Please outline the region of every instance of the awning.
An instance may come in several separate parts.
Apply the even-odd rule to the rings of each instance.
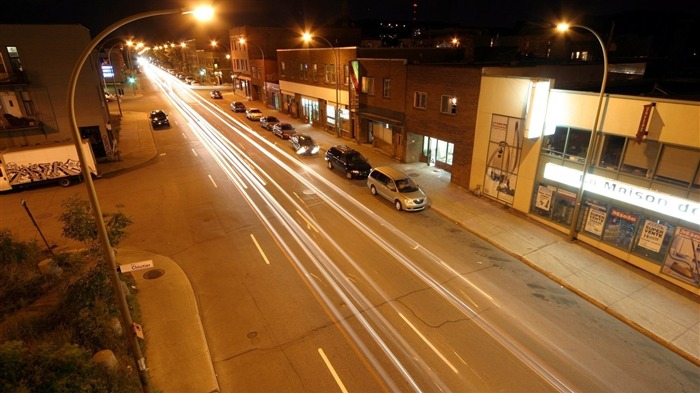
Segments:
[[[396,119],[369,113],[363,113],[362,112],[358,113],[359,118],[364,118],[375,121],[392,124],[393,125],[402,125],[403,121],[402,119]]]

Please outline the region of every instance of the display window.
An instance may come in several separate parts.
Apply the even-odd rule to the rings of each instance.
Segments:
[[[607,243],[626,250],[630,250],[633,241],[637,230],[637,225],[639,221],[639,215],[633,212],[627,211],[617,208],[611,208],[607,217],[603,233],[602,240]]]
[[[601,201],[595,200],[586,200],[584,203],[585,210],[584,211],[584,217],[581,229],[588,234],[600,239],[602,236],[608,214],[607,204]]]

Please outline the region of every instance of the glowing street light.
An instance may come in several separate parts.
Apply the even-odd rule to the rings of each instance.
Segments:
[[[127,24],[140,19],[156,16],[164,15],[193,13],[197,16],[212,18],[213,9],[205,10],[200,9],[193,11],[180,8],[140,13],[123,19],[109,26],[94,38],[83,51],[74,66],[69,80],[67,97],[69,121],[73,139],[79,160],[82,173],[87,175],[84,178],[97,228],[98,235],[102,248],[103,257],[107,263],[111,281],[124,326],[129,331],[128,338],[131,349],[138,368],[139,375],[144,392],[150,393],[151,389],[147,371],[146,363],[136,336],[135,328],[130,314],[129,307],[121,287],[114,252],[110,243],[102,212],[82,147],[80,133],[76,117],[75,100],[77,82],[81,71],[85,63],[99,43],[115,30]]]
[[[327,39],[321,36],[312,35],[311,33],[306,32],[302,34],[302,38],[304,42],[311,42],[314,38],[318,38],[326,42],[329,46],[334,52],[335,58],[335,73],[336,87],[335,91],[336,95],[335,119],[336,137],[342,137],[342,131],[340,125],[340,101],[339,94],[340,90],[339,85],[339,57],[338,48],[333,46]]]
[[[604,67],[601,87],[600,89],[598,103],[588,147],[583,166],[583,171],[581,179],[581,185],[577,193],[572,220],[570,228],[570,237],[572,241],[576,236],[576,228],[580,211],[585,184],[585,179],[591,165],[591,161],[593,160],[597,141],[597,132],[607,79],[608,71],[608,59],[606,47],[601,38],[594,30],[585,26],[577,25],[570,25],[567,23],[561,23],[557,25],[557,30],[564,32],[572,28],[580,28],[588,31],[593,34],[598,41],[602,50]]]

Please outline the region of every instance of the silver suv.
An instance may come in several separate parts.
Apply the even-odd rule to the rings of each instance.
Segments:
[[[372,195],[380,195],[394,204],[397,210],[415,211],[424,209],[427,204],[427,195],[413,181],[409,176],[391,167],[386,166],[372,169],[367,179],[367,184],[371,191]]]

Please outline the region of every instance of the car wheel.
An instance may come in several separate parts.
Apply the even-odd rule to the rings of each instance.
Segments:
[[[353,177],[352,172],[348,171],[345,173],[345,177],[348,179],[352,179]]]
[[[58,180],[58,184],[63,187],[68,187],[71,183],[71,182],[70,178],[62,178]]]
[[[370,185],[370,190],[371,194],[376,196],[377,195],[377,191],[374,185],[372,185],[371,187]]]
[[[396,200],[395,203],[395,207],[397,211],[401,211],[402,209],[402,205],[400,201]]]
[[[329,161],[331,160],[327,161],[327,166],[329,169],[333,169],[333,165],[331,161]]]

